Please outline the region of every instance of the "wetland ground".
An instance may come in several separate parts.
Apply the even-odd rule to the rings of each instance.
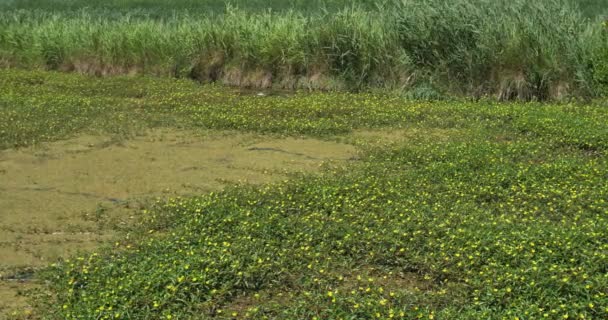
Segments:
[[[96,77],[40,71],[3,70],[0,74],[0,259],[2,317],[65,319],[336,319],[344,318],[495,319],[603,319],[608,317],[608,156],[608,112],[604,101],[577,103],[501,103],[493,101],[412,101],[391,92],[258,94],[220,86],[200,84],[186,80],[146,77]]]

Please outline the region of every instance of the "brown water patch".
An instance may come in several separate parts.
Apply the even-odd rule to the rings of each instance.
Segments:
[[[34,148],[0,151],[0,275],[21,268],[40,267],[81,250],[91,250],[115,236],[119,225],[127,225],[133,217],[132,213],[150,198],[199,194],[219,189],[231,182],[262,183],[286,178],[288,173],[315,171],[323,162],[342,162],[354,159],[356,151],[352,145],[312,139],[281,138],[255,135],[221,133],[195,134],[190,132],[170,130],[157,130],[121,143],[106,137],[86,136],[42,145]],[[0,281],[0,317],[7,308],[23,305],[15,289],[21,287],[18,282]]]

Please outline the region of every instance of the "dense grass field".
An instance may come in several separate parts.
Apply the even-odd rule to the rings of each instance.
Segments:
[[[93,10],[104,10],[128,12],[147,11],[159,16],[165,15],[174,11],[186,10],[206,14],[211,12],[220,13],[224,11],[228,5],[249,11],[264,11],[268,10],[279,11],[294,11],[313,12],[326,10],[335,11],[354,5],[367,9],[376,9],[390,4],[392,0],[311,0],[307,1],[299,0],[234,0],[230,1],[222,0],[174,0],[170,2],[159,0],[111,0],[107,1],[93,0],[1,0],[0,8],[7,10],[41,10],[58,12],[62,11]],[[579,7],[589,17],[602,17],[608,13],[605,1],[601,0],[572,0],[571,3]]]
[[[8,1],[4,0],[0,5],[0,66],[69,71],[99,75],[126,74],[149,74],[188,78],[243,87],[329,90],[383,88],[400,91],[418,98],[441,98],[447,96],[490,97],[501,100],[561,100],[593,98],[605,94],[608,83],[608,28],[605,22],[606,3],[589,1],[581,2],[571,0],[513,1],[463,0],[455,1],[425,0],[363,1],[323,0],[311,1],[171,1]]]
[[[605,1],[601,0],[579,0],[578,3],[585,14],[590,17],[594,17],[599,16],[604,18],[608,16],[608,11]]]
[[[301,11],[338,10],[354,4],[363,6],[367,8],[373,8],[386,1],[356,0],[312,0],[308,1],[298,0],[239,0],[235,1],[217,0],[174,0],[170,2],[159,0],[140,0],[136,1],[128,0],[112,0],[108,1],[90,0],[22,0],[18,1],[10,0],[2,0],[0,6],[5,9],[36,10],[40,9],[54,11],[72,11],[84,9],[91,10],[105,10],[129,12],[140,10],[151,12],[161,16],[174,11],[187,10],[205,14],[210,12],[219,13],[223,12],[228,5],[251,11],[264,11],[269,9],[280,11],[296,10]],[[588,6],[595,4],[592,0],[585,0],[590,2]]]
[[[409,102],[397,95],[365,93],[302,93],[262,96],[215,86],[202,86],[184,79],[119,77],[98,78],[49,72],[4,71],[0,76],[0,139],[3,148],[23,147],[89,133],[121,135],[124,139],[143,128],[161,127],[197,130],[233,130],[237,132],[323,139],[351,143],[361,150],[357,160],[338,166],[328,166],[319,174],[295,176],[286,181],[259,186],[235,185],[222,191],[193,197],[160,198],[157,202],[135,212],[139,222],[129,228],[129,238],[123,236],[104,249],[56,262],[39,275],[47,281],[48,291],[36,300],[34,313],[57,319],[149,318],[178,319],[366,319],[370,318],[473,319],[602,319],[608,317],[608,184],[608,113],[605,105],[474,102]]]

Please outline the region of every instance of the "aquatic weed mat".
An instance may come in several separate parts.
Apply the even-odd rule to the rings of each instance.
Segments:
[[[474,102],[416,102],[386,93],[298,93],[291,96],[242,94],[220,86],[201,86],[189,81],[143,77],[96,78],[45,72],[9,71],[0,74],[0,148],[26,147],[86,134],[113,135],[118,143],[150,128],[177,128],[201,132],[223,130],[297,138],[308,137],[350,142],[365,151],[344,168],[328,168],[322,176],[298,178],[289,182],[255,187],[240,186],[206,196],[170,199],[147,209],[140,236],[118,241],[112,248],[75,257],[52,266],[45,274],[54,298],[38,300],[38,313],[49,318],[277,318],[457,318],[605,318],[607,305],[606,164],[608,110],[600,105]],[[273,149],[308,154],[279,145],[256,145],[253,154],[285,155]]]
[[[263,187],[238,187],[200,197],[169,199],[147,212],[146,237],[117,242],[113,249],[56,264],[45,274],[56,296],[48,310],[50,318],[102,318],[335,319],[346,318],[500,319],[573,318],[600,319],[608,316],[608,236],[608,198],[606,144],[605,110],[587,106],[524,106],[495,106],[483,126],[473,126],[465,137],[443,140],[425,134],[388,146],[370,146],[360,163],[316,177],[307,177]]]

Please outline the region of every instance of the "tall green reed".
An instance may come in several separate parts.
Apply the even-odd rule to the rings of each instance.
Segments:
[[[540,2],[531,2],[523,0],[503,1],[473,0],[457,0],[448,2],[436,0],[401,0],[399,4],[399,10],[395,11],[402,45],[419,68],[429,70],[432,75],[439,78],[453,90],[478,95],[493,93],[500,99],[510,99],[515,97],[523,99],[544,99],[550,96],[561,96],[569,93],[586,94],[590,92],[579,92],[590,82],[589,73],[586,69],[584,45],[597,39],[580,37],[592,26],[589,20],[583,18],[577,7],[567,0],[547,0]]]
[[[98,74],[152,74],[194,78],[204,82],[217,81],[237,86],[327,89],[363,89],[372,87],[433,90],[450,94],[503,99],[541,100],[553,98],[591,97],[605,92],[607,58],[606,27],[596,20],[585,18],[577,6],[568,0],[523,1],[456,0],[448,2],[437,0],[397,0],[384,2],[370,10],[370,5],[353,5],[334,11],[318,9],[314,11],[290,10],[245,10],[229,6],[220,13],[186,10],[167,11],[160,15],[149,7],[121,11],[105,8],[60,11],[26,10],[8,10],[0,13],[0,64],[6,66],[53,69]],[[191,3],[185,0],[177,4],[178,9]]]

